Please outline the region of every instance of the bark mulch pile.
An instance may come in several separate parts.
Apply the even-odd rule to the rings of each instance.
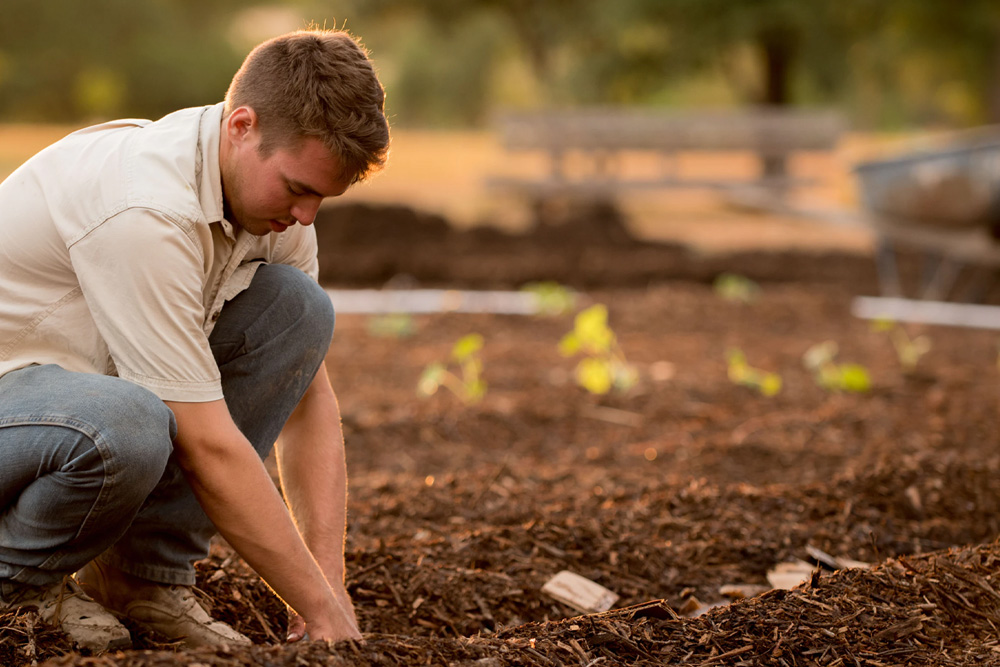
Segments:
[[[698,665],[951,665],[996,664],[1000,659],[1000,594],[995,577],[1000,561],[1000,544],[983,545],[916,557],[890,559],[870,570],[852,569],[824,575],[818,566],[809,582],[792,590],[776,590],[714,610],[695,618],[679,618],[666,602],[653,602],[558,621],[524,624],[495,634],[466,637],[431,637],[373,634],[363,643],[346,642],[332,646],[317,642],[295,646],[259,646],[247,651],[205,650],[187,651],[181,664],[177,652],[140,651],[84,659],[70,655],[48,661],[47,665],[150,667],[184,664],[217,667],[288,665],[447,664],[492,666],[507,665],[685,664]],[[30,619],[20,618],[18,624],[40,643],[45,635],[30,634]]]

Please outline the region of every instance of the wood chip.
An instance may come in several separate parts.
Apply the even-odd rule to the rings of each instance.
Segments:
[[[619,598],[617,594],[595,582],[582,576],[567,570],[562,570],[543,585],[542,592],[567,605],[583,613],[597,613],[609,610]]]
[[[768,571],[766,576],[770,584],[777,589],[791,589],[810,579],[812,573],[815,568],[813,565],[800,560],[780,563]]]

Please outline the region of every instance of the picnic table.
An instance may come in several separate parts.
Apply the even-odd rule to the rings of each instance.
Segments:
[[[491,176],[486,185],[538,202],[558,196],[608,200],[629,191],[669,188],[705,188],[727,191],[758,189],[779,196],[809,181],[792,177],[787,167],[790,156],[804,151],[833,151],[846,126],[841,116],[834,111],[758,107],[749,110],[668,112],[629,108],[554,109],[500,113],[496,120],[501,144],[506,151],[540,153],[547,156],[548,170],[542,175]],[[676,158],[680,153],[750,151],[759,157],[760,170],[753,179],[688,177],[678,171]],[[630,175],[623,172],[621,156],[627,152],[640,152],[659,157],[660,168],[656,174]],[[572,158],[576,169],[568,168]]]

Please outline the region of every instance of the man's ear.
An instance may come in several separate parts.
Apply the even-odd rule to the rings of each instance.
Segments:
[[[253,109],[248,106],[241,106],[234,110],[227,118],[224,125],[227,136],[232,143],[237,145],[252,141],[258,131],[258,119]]]

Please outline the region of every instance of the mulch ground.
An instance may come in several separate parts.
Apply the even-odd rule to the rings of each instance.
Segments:
[[[337,285],[370,285],[403,272],[410,284],[515,287],[522,281],[553,277],[582,290],[574,312],[591,303],[605,303],[622,348],[640,376],[629,392],[592,396],[573,382],[575,360],[559,356],[557,342],[573,325],[573,312],[544,317],[445,314],[414,317],[390,336],[375,317],[340,315],[328,363],[343,413],[350,475],[348,579],[365,642],[281,644],[286,620],[281,604],[239,558],[220,542],[199,566],[199,587],[212,612],[255,640],[251,650],[179,650],[135,629],[136,649],[97,657],[74,652],[59,632],[42,627],[31,612],[0,615],[0,665],[120,666],[479,665],[969,665],[1000,664],[1000,474],[997,333],[936,327],[906,328],[931,339],[932,347],[913,372],[904,372],[889,337],[849,315],[852,295],[875,292],[869,258],[756,255],[704,258],[679,248],[647,246],[620,236],[620,228],[596,225],[577,242],[563,231],[561,242],[582,264],[544,276],[544,253],[520,255],[508,275],[501,272],[518,241],[492,234],[488,244],[438,231],[441,254],[425,256],[408,230],[386,223],[374,231],[366,221],[338,232],[361,248],[396,247],[393,262],[325,243],[335,271],[347,272],[346,262],[383,268],[336,280]],[[469,406],[444,389],[426,400],[416,396],[417,380],[428,362],[446,360],[454,341],[473,331],[484,335],[483,374],[489,388],[483,400]],[[867,393],[832,392],[819,387],[801,361],[807,348],[827,339],[839,343],[838,361],[864,364],[873,381]],[[612,590],[620,599],[607,613],[582,614],[541,592],[544,583],[561,570],[571,570]],[[782,393],[768,398],[727,378],[726,349],[740,347],[751,365],[782,375]],[[749,303],[726,301],[711,288],[711,278],[723,269],[760,280],[761,293]],[[768,570],[795,559],[814,566],[806,582],[791,590],[768,590]],[[870,564],[870,568],[838,569],[815,558],[817,551]],[[721,592],[736,584],[767,591],[737,601]],[[653,265],[671,255],[694,268],[684,275],[675,264]],[[613,267],[607,285],[600,285],[601,267]]]

